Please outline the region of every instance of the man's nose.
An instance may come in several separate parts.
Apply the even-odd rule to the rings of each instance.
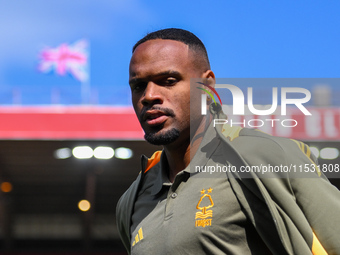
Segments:
[[[142,103],[144,106],[152,104],[159,104],[163,102],[163,97],[161,91],[161,87],[158,85],[152,82],[149,82],[147,85],[142,98]]]

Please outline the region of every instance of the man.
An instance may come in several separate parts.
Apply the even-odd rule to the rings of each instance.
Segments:
[[[280,173],[273,177],[258,178],[252,173],[243,174],[229,171],[216,173],[212,178],[199,171],[195,172],[191,170],[197,166],[201,169],[211,166],[221,167],[232,166],[239,170],[242,166],[265,165],[302,165],[307,164],[315,166],[307,146],[299,142],[287,139],[271,137],[258,131],[219,125],[214,128],[211,119],[225,117],[218,104],[206,105],[212,114],[205,116],[200,114],[199,96],[202,90],[190,90],[192,78],[199,78],[205,88],[214,86],[215,76],[211,70],[206,50],[202,42],[190,32],[179,29],[164,29],[149,34],[134,45],[129,71],[132,100],[136,114],[145,133],[145,139],[152,144],[163,145],[163,151],[155,153],[150,159],[142,157],[142,170],[137,179],[121,198],[117,206],[117,224],[123,242],[129,253],[134,254],[235,254],[239,255],[256,254],[340,254],[339,230],[340,222],[339,218],[340,206],[339,191],[320,173],[312,173],[304,178],[291,178],[290,173]]]

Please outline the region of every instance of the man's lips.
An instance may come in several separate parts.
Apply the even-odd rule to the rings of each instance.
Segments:
[[[165,122],[168,118],[167,114],[165,112],[157,110],[148,110],[143,117],[143,119],[148,125],[153,126],[159,125]]]
[[[146,122],[149,126],[154,126],[163,124],[168,118],[168,116],[164,115],[157,117],[153,119],[147,119]]]
[[[153,126],[163,124],[168,118],[168,116],[165,112],[157,110],[148,110],[143,117],[143,119],[148,125]]]

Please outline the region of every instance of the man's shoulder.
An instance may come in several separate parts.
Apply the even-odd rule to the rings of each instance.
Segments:
[[[116,221],[119,234],[123,243],[127,250],[131,249],[130,248],[130,225],[131,215],[135,198],[141,178],[141,173],[140,173],[137,178],[124,193],[119,200],[116,207]]]
[[[133,205],[136,196],[139,188],[142,177],[148,173],[150,169],[154,168],[159,162],[161,157],[162,151],[157,151],[149,158],[143,155],[141,160],[142,162],[142,168],[139,174],[136,179],[124,193],[121,197],[117,205],[117,213],[122,207],[124,211],[126,209]]]
[[[232,146],[244,157],[254,162],[263,162],[264,159],[270,163],[281,163],[283,164],[289,162],[293,159],[310,160],[317,162],[311,151],[309,146],[299,141],[292,139],[283,137],[273,136],[259,130],[239,127],[236,126],[232,127],[224,125],[222,132],[227,139],[231,141]]]
[[[256,146],[257,148],[260,144],[262,146],[267,145],[271,145],[275,147],[281,145],[287,144],[294,145],[294,140],[288,138],[273,136],[260,130],[256,129],[244,128],[237,126],[230,126],[224,125],[222,131],[225,137],[229,139],[235,146],[245,144],[249,147]]]
[[[123,194],[120,198],[117,204],[117,216],[121,216],[124,215],[124,211],[126,212],[127,209],[133,204],[136,192],[137,192],[138,188],[141,178],[141,174],[140,172],[136,179],[130,186]],[[120,214],[121,211],[122,213],[122,215],[118,215]]]

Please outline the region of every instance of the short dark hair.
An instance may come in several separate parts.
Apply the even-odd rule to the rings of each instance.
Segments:
[[[210,69],[210,65],[208,56],[207,51],[204,45],[200,39],[197,36],[190,32],[186,30],[177,28],[168,28],[166,29],[158,30],[147,34],[147,35],[138,41],[133,47],[132,52],[134,52],[137,47],[141,44],[147,41],[157,39],[169,40],[173,40],[181,42],[189,46],[189,50],[190,49],[202,56],[202,54],[207,63]]]

